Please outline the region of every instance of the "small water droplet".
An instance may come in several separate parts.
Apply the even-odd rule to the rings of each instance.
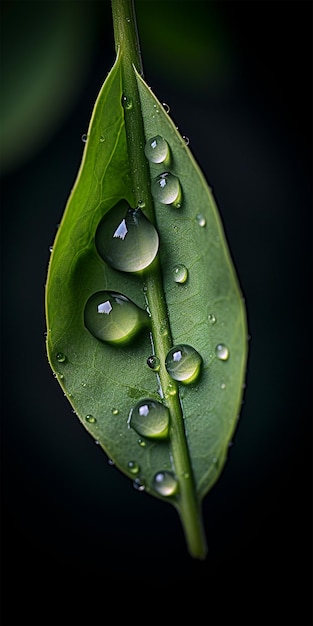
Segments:
[[[94,442],[96,445],[100,445],[100,441],[99,440],[95,440]]]
[[[138,272],[143,270],[151,264],[155,258],[157,254],[159,246],[159,237],[157,231],[154,226],[145,216],[140,209],[131,209],[126,201],[123,200],[118,203],[103,217],[98,226],[95,237],[95,241],[98,252],[102,259],[115,269],[127,272]]]
[[[124,109],[128,110],[132,109],[133,103],[131,98],[124,94],[122,97],[122,104],[124,108]]]
[[[179,180],[177,177],[169,172],[165,172],[161,174],[153,181],[151,189],[152,194],[155,200],[163,204],[177,206],[178,203],[180,209],[181,203],[181,188]]]
[[[112,415],[116,416],[117,415],[119,414],[119,409],[114,407],[113,407],[111,411]]]
[[[100,137],[100,143],[104,143],[105,142],[105,138],[102,134]]]
[[[85,133],[83,134],[82,134],[81,138],[82,142],[86,143],[88,139],[88,135]]]
[[[157,135],[147,141],[145,147],[145,154],[147,158],[150,162],[157,163],[162,163],[169,159],[169,148],[168,144],[164,138],[159,135]]]
[[[149,321],[149,317],[146,311],[138,307],[136,304],[120,293],[107,291],[101,291],[92,295],[86,303],[84,314],[84,322],[86,327],[93,336],[105,342],[115,344],[130,342]]]
[[[182,264],[178,264],[174,269],[173,271],[174,281],[181,284],[185,283],[188,277],[188,269]]]
[[[221,360],[225,361],[228,360],[229,356],[229,349],[225,345],[221,343],[216,346],[215,351],[216,356]]]
[[[208,316],[208,321],[213,325],[215,324],[217,320],[216,321],[216,317],[213,313],[209,313]]]
[[[198,352],[191,346],[184,344],[173,347],[168,353],[165,362],[166,369],[172,378],[186,384],[194,382],[199,375],[202,363],[202,358]]]
[[[137,462],[133,461],[129,461],[128,463],[128,467],[129,471],[133,474],[138,474],[140,470],[140,467]]]
[[[188,137],[183,135],[183,137],[182,137],[184,141],[187,146],[189,145],[189,139]]]
[[[218,461],[218,458],[217,457],[213,457],[212,461],[214,465],[217,465]]]
[[[196,217],[196,220],[199,226],[201,227],[205,227],[206,225],[206,220],[202,214],[198,214]]]
[[[166,113],[169,113],[170,111],[170,107],[167,103],[163,102],[162,105]]]
[[[154,371],[159,371],[160,367],[160,359],[155,355],[151,355],[153,356],[148,357],[147,361],[147,365]]]
[[[176,387],[173,383],[169,383],[166,388],[165,396],[166,398],[175,396],[177,392],[177,388]]]
[[[64,375],[60,373],[57,374],[57,375],[60,380],[63,380],[64,379]]]
[[[178,486],[178,482],[173,473],[166,471],[160,471],[154,476],[153,483],[153,488],[161,495],[165,496],[169,496],[173,495],[177,492]]]
[[[113,466],[115,465],[114,461],[112,460],[114,459],[108,458],[107,461],[108,465]],[[100,443],[98,442],[96,441],[96,443]]]
[[[84,388],[86,388],[87,385],[86,382],[82,381],[84,382],[81,382],[81,386]]]
[[[89,423],[93,424],[97,422],[96,418],[93,415],[89,414],[87,416],[86,414],[85,420]]]
[[[143,440],[139,438],[138,441],[138,445],[141,447],[146,447],[146,442]]]
[[[221,385],[221,389],[223,389],[223,391],[226,387],[226,384],[223,382]]]
[[[152,438],[165,438],[168,436],[169,422],[169,412],[166,406],[157,401],[150,399],[143,399],[135,405],[131,411],[129,418],[129,425],[136,430],[137,434]]]
[[[49,249],[49,250],[51,254],[53,250],[53,246],[50,246]]]
[[[133,482],[133,486],[136,490],[140,491],[144,491],[145,489],[145,485],[144,481],[139,478],[136,478]]]
[[[61,363],[65,362],[66,358],[65,354],[61,352],[59,352],[56,354],[56,358],[59,363]]]
[[[138,203],[138,208],[141,209],[145,208],[145,202],[143,200],[139,200]]]

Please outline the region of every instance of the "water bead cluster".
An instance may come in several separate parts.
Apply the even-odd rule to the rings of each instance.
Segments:
[[[134,210],[125,200],[121,200],[102,217],[95,234],[95,245],[100,258],[117,271],[133,273],[143,272],[153,264],[159,249],[159,236],[155,227],[143,213],[144,203],[140,203]],[[102,290],[91,295],[86,303],[84,311],[84,325],[97,340],[114,345],[126,344],[131,341],[145,328],[150,327],[150,320],[147,312],[123,294],[114,291]],[[167,406],[158,400],[148,398],[144,398],[131,408],[128,419],[128,426],[136,431],[138,435],[152,441],[161,441],[169,438],[170,416]],[[202,364],[202,356],[191,346],[183,344],[172,347],[166,356],[165,367],[172,380],[187,385],[196,381],[200,375]],[[154,201],[180,209],[182,204],[182,191],[179,178],[169,171],[162,171],[152,182],[151,191]],[[170,163],[170,148],[165,139],[159,135],[149,139],[145,146],[145,154],[150,163],[166,165]],[[153,481],[153,489],[161,495],[166,497],[175,495],[178,489],[178,481],[174,474],[166,470],[161,470],[155,475]],[[173,278],[176,283],[181,284],[185,283],[188,277],[188,269],[179,263],[173,270]],[[153,372],[158,372],[161,365],[159,359],[155,354],[147,358],[147,364]],[[216,348],[216,356],[222,360],[228,360],[229,352],[226,346],[219,344]],[[140,468],[136,461],[128,461],[128,471],[134,475],[139,474]],[[146,487],[139,477],[134,479],[134,486],[141,491]],[[88,414],[85,419],[90,424],[96,424],[96,418]],[[66,357],[61,353],[57,353],[57,361],[63,363]],[[197,216],[198,225],[205,226],[205,221],[201,216]],[[126,108],[133,105],[126,98],[122,105]],[[139,439],[140,445],[145,446],[145,439]]]

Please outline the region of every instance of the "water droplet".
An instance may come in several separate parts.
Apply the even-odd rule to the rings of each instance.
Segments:
[[[163,102],[162,105],[166,113],[169,113],[170,111],[170,107],[167,103]]]
[[[153,356],[148,357],[147,361],[147,365],[154,371],[159,371],[160,367],[160,359],[155,355],[151,355]]]
[[[89,414],[87,416],[86,414],[85,420],[89,423],[94,424],[92,423],[96,423],[97,420],[96,419],[93,415]]]
[[[166,406],[157,401],[150,399],[144,399],[137,403],[130,413],[129,420],[130,426],[135,429],[138,434],[151,438],[166,438],[168,434],[169,422],[169,412]]]
[[[116,415],[115,416],[119,414],[119,410],[117,408],[113,407],[111,411],[112,415]]]
[[[198,352],[191,346],[184,344],[173,347],[168,353],[165,362],[166,369],[172,378],[187,384],[195,381],[198,376],[199,375],[202,363],[202,358]]]
[[[189,139],[188,137],[183,135],[183,137],[182,137],[184,141],[187,146],[189,145]]]
[[[138,441],[138,445],[141,447],[146,447],[146,442],[143,440],[139,438]]]
[[[164,172],[157,177],[152,184],[151,191],[153,196],[155,200],[163,204],[172,204],[175,206],[179,205],[180,208],[181,204],[181,188],[179,180],[176,176],[168,172]]]
[[[92,295],[86,303],[84,314],[84,322],[86,327],[94,337],[108,343],[116,344],[128,342],[148,323],[149,318],[147,313],[133,302],[123,295],[119,293],[107,291],[101,291]]]
[[[131,98],[124,94],[122,97],[122,104],[124,108],[124,109],[128,110],[132,109],[133,103]]]
[[[114,461],[112,460],[114,459],[108,458],[107,461],[108,465],[113,466],[115,465]],[[98,442],[96,441],[96,443],[100,443]]]
[[[49,250],[51,254],[53,250],[53,246],[49,246]]]
[[[105,142],[105,138],[102,134],[100,137],[100,143],[104,143]]]
[[[83,134],[82,134],[81,138],[82,142],[86,143],[88,139],[88,135],[85,133]]]
[[[228,360],[229,356],[229,349],[225,345],[221,343],[216,346],[215,351],[216,356],[221,360],[225,361]]]
[[[165,398],[170,397],[171,397],[175,396],[177,392],[177,388],[176,387],[173,383],[169,383],[166,388]]]
[[[162,136],[158,135],[148,140],[145,146],[145,154],[147,158],[150,162],[157,163],[162,163],[169,158],[169,148],[168,144]]]
[[[61,363],[65,362],[66,358],[66,357],[63,352],[59,352],[56,354],[56,358],[59,363]]]
[[[145,485],[144,481],[139,478],[136,478],[133,482],[133,486],[136,490],[140,491],[144,491],[145,489]]]
[[[182,264],[179,264],[174,268],[173,273],[174,279],[176,283],[180,283],[181,284],[185,283],[188,277],[188,271],[186,267]]]
[[[143,200],[139,200],[138,203],[138,207],[139,209],[143,209],[145,206],[145,202]]]
[[[208,320],[212,325],[216,323],[216,317],[213,313],[209,313],[208,316]]]
[[[137,462],[133,461],[129,461],[128,463],[128,467],[129,471],[133,474],[138,474],[140,470],[140,467]]]
[[[223,391],[226,387],[226,384],[223,382],[221,385],[221,389],[223,389]]]
[[[205,227],[206,225],[206,220],[202,214],[198,214],[196,217],[196,220],[199,226],[201,227]]]
[[[98,252],[102,259],[114,268],[126,272],[137,272],[142,270],[149,266],[157,255],[159,244],[159,239],[158,234],[154,226],[145,216],[140,209],[131,209],[126,201],[123,200],[118,203],[103,217],[98,226],[95,237],[95,241]]]
[[[173,495],[177,492],[178,486],[178,482],[173,473],[166,471],[162,471],[157,473],[154,477],[153,482],[153,488],[161,495],[165,496],[169,496]]]

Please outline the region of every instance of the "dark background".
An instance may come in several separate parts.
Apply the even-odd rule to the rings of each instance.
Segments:
[[[214,191],[247,304],[250,340],[247,382],[241,418],[225,470],[204,503],[204,517],[210,552],[205,562],[193,561],[188,555],[175,509],[133,489],[129,481],[113,467],[76,419],[50,371],[45,354],[44,290],[49,252],[82,156],[81,135],[86,131],[94,101],[114,59],[110,2],[1,2],[1,154],[2,170],[1,193],[1,347],[2,451],[1,455],[2,585],[2,625],[149,624],[311,625],[312,493],[311,440],[312,390],[312,295],[311,220],[312,56],[311,41],[312,6],[310,2],[138,1],[136,5],[146,80],[161,101],[169,104],[174,121],[190,140],[190,147]]]

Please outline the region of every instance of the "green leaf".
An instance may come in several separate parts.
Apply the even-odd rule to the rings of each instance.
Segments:
[[[126,57],[120,49],[115,64],[102,87],[92,115],[80,170],[54,244],[49,267],[46,293],[47,351],[52,369],[83,425],[100,444],[119,469],[134,481],[135,486],[174,505],[180,515],[191,555],[203,558],[206,550],[201,518],[201,501],[221,473],[240,410],[246,359],[247,337],[244,305],[221,224],[211,192],[188,147],[168,115],[134,67],[126,64]],[[134,118],[142,124],[146,146],[130,140]],[[145,187],[135,184],[139,161],[145,164],[148,183]],[[147,259],[139,272],[129,271],[130,265],[140,259]],[[153,162],[158,151],[162,162]],[[136,158],[130,156],[135,144]],[[144,193],[139,203],[137,193]]]

